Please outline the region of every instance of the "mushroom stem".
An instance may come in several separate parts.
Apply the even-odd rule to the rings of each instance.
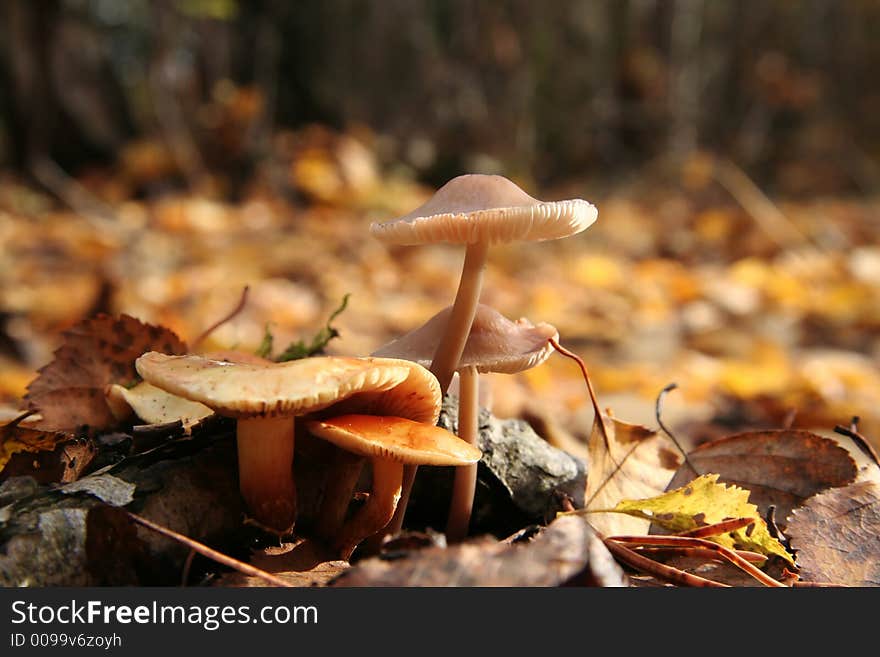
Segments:
[[[345,521],[346,514],[352,498],[352,494],[363,467],[363,457],[336,447],[332,465],[327,474],[325,490],[319,513],[319,517],[315,531],[317,536],[325,540],[333,540],[339,533]]]
[[[291,530],[296,520],[296,490],[293,476],[294,436],[294,417],[279,417],[275,418],[242,418],[237,421],[237,442],[239,469],[239,487],[250,512],[258,523],[283,534]]]
[[[464,263],[458,289],[444,335],[437,347],[430,368],[431,372],[437,377],[441,391],[445,393],[451,382],[460,360],[476,313],[482,286],[483,274],[487,260],[488,244],[485,240],[467,244]]]
[[[448,542],[459,542],[467,536],[469,527],[475,493],[478,465],[474,464],[456,467],[449,513],[446,530],[446,534]],[[477,369],[473,365],[460,369],[460,387],[458,421],[458,434],[461,439],[477,447],[479,425],[479,410],[478,397],[479,385]]]
[[[446,393],[462,355],[478,306],[489,245],[485,240],[467,244],[462,272],[456,296],[443,337],[439,342],[429,369],[437,377],[441,392]],[[386,533],[398,533],[401,529],[418,466],[408,464],[404,471],[404,479],[401,499]]]
[[[342,559],[349,559],[353,551],[363,539],[379,531],[391,520],[401,494],[403,467],[401,463],[387,459],[372,458],[372,487],[368,501],[343,527],[334,544]]]

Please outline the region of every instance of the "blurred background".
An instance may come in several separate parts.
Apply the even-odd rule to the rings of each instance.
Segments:
[[[695,442],[748,426],[801,426],[826,430],[859,414],[864,432],[880,436],[880,248],[876,237],[880,171],[880,4],[867,0],[622,0],[496,1],[454,0],[316,1],[156,0],[6,0],[0,32],[0,400],[15,409],[36,368],[49,360],[63,329],[96,312],[122,312],[169,326],[189,340],[235,305],[245,284],[251,291],[246,309],[212,335],[209,346],[255,349],[269,326],[278,345],[315,333],[347,292],[353,294],[330,352],[363,355],[452,303],[462,254],[455,246],[388,248],[369,238],[368,225],[410,211],[451,177],[468,172],[501,173],[540,198],[586,197],[600,208],[596,225],[577,237],[552,243],[504,246],[492,251],[483,300],[509,316],[551,322],[590,365],[601,398],[623,418],[653,423],[653,398],[667,382],[680,384],[666,410]],[[495,411],[529,418],[546,435],[564,431],[578,439],[590,429],[586,399],[572,364],[553,361],[527,374],[493,380]]]

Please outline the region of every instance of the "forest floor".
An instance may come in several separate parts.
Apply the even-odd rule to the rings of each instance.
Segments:
[[[601,404],[624,421],[656,426],[655,399],[668,384],[678,384],[664,403],[663,420],[688,448],[741,431],[798,428],[829,436],[858,416],[858,431],[880,447],[880,249],[875,228],[880,200],[860,198],[769,199],[732,164],[696,154],[681,166],[654,171],[644,182],[599,191],[583,180],[532,192],[541,199],[585,197],[599,208],[599,221],[576,237],[540,243],[502,245],[491,249],[482,300],[509,317],[549,322],[559,329],[560,342],[585,359]],[[322,132],[319,140],[300,133],[297,155],[246,185],[234,202],[225,199],[223,178],[207,179],[184,193],[167,153],[156,143],[134,144],[115,168],[83,173],[49,194],[7,173],[0,182],[0,420],[11,420],[21,413],[26,388],[59,345],[63,331],[95,313],[125,314],[169,328],[190,343],[248,294],[242,310],[210,334],[201,347],[255,352],[271,332],[276,348],[317,333],[347,294],[347,308],[332,320],[339,335],[328,344],[327,354],[363,356],[417,326],[453,301],[463,255],[461,248],[447,245],[388,247],[369,236],[370,223],[405,214],[433,193],[398,172],[381,168],[372,149],[351,135]],[[569,361],[555,356],[541,366],[519,375],[490,375],[482,399],[499,418],[525,418],[545,440],[584,457],[595,418],[578,369]]]

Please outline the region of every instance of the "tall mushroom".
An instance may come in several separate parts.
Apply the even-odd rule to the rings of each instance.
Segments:
[[[546,202],[533,198],[507,178],[495,175],[469,174],[452,179],[437,191],[431,199],[408,214],[389,222],[372,224],[370,230],[375,237],[389,244],[408,245],[441,242],[466,244],[466,251],[460,282],[444,333],[433,354],[430,370],[437,376],[442,393],[446,391],[461,358],[479,300],[489,245],[520,240],[539,241],[563,238],[583,231],[597,219],[597,210],[591,203],[581,199]],[[405,474],[403,496],[392,524],[392,528],[399,531],[417,467],[411,465]]]
[[[318,357],[280,363],[259,364],[222,362],[197,356],[170,356],[150,351],[137,359],[136,366],[141,377],[153,385],[181,397],[200,402],[221,415],[237,418],[236,430],[240,489],[250,511],[259,523],[281,534],[291,531],[296,518],[296,492],[292,466],[295,440],[294,418],[339,404],[343,412],[351,408],[368,413],[380,403],[384,412],[418,421],[436,423],[440,397],[436,379],[424,368],[410,361],[390,359]],[[386,396],[391,389],[395,394]]]
[[[558,339],[558,332],[552,325],[545,323],[535,325],[523,318],[513,322],[486,304],[478,304],[475,316],[461,358],[456,368],[460,376],[458,431],[460,438],[472,445],[476,445],[478,434],[478,373],[494,372],[511,374],[529,369],[545,361],[553,352],[551,341]],[[422,326],[376,350],[373,356],[399,358],[427,364],[442,335],[452,309],[448,307],[430,319]],[[475,491],[477,469],[475,465],[456,468],[446,533],[449,541],[461,541],[467,534]]]
[[[372,487],[367,503],[331,538],[333,546],[343,559],[347,559],[358,544],[365,538],[382,529],[392,517],[400,496],[404,464],[459,466],[476,463],[481,455],[481,451],[442,428],[397,417],[353,414],[322,420],[307,421],[306,426],[310,433],[333,443],[348,452],[370,458],[372,465]]]
[[[597,209],[587,201],[580,199],[546,202],[533,198],[507,178],[495,175],[469,174],[454,178],[442,187],[424,204],[408,214],[389,222],[372,224],[370,230],[375,237],[388,244],[409,245],[441,242],[466,244],[466,251],[462,275],[446,328],[433,356],[430,369],[437,376],[442,392],[446,391],[458,366],[479,300],[489,245],[518,241],[545,241],[574,235],[588,228],[597,218]]]

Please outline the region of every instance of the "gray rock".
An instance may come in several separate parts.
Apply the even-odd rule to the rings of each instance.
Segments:
[[[567,497],[575,507],[583,506],[586,475],[586,467],[583,461],[548,444],[525,421],[514,419],[502,420],[481,409],[479,447],[484,452],[478,470],[477,489],[470,533],[488,532],[502,537],[530,523],[546,522],[562,509],[562,499]],[[431,526],[440,529],[444,527],[450,498],[453,468],[419,468],[407,518],[407,526]],[[457,396],[446,396],[437,425],[457,433]]]

